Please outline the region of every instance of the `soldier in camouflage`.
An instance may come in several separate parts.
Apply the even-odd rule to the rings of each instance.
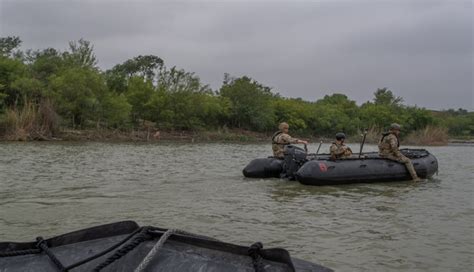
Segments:
[[[345,134],[343,133],[337,133],[336,136],[336,141],[332,143],[330,147],[330,151],[331,157],[332,160],[339,159],[349,158],[352,154],[352,150],[347,146],[344,143],[345,138]]]
[[[416,182],[421,181],[417,174],[410,159],[403,155],[399,150],[399,139],[398,137],[400,132],[401,126],[398,124],[394,123],[390,125],[390,130],[388,133],[384,133],[378,145],[380,157],[385,158],[405,164],[406,169],[407,169],[411,176],[413,181]]]
[[[279,124],[279,131],[275,132],[272,137],[272,145],[273,155],[274,157],[283,159],[284,158],[284,154],[285,146],[289,144],[308,144],[308,142],[306,141],[291,137],[288,133],[289,129],[289,127],[288,123],[284,122],[283,122]]]

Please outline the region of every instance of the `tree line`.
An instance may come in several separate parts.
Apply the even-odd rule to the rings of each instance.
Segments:
[[[316,101],[306,101],[300,98],[289,98],[283,97],[270,88],[247,76],[235,77],[225,73],[222,85],[218,90],[213,90],[194,73],[175,67],[166,66],[164,60],[154,55],[137,56],[104,71],[97,66],[97,60],[90,42],[82,39],[69,43],[69,49],[62,52],[53,48],[20,51],[21,40],[17,37],[2,37],[0,41],[0,133],[22,130],[31,133],[53,134],[62,129],[138,129],[146,123],[163,130],[211,130],[224,127],[243,129],[260,132],[273,132],[280,121],[287,121],[295,133],[302,135],[331,136],[340,131],[352,136],[367,128],[383,131],[392,122],[403,124],[404,131],[411,132],[433,127],[445,128],[451,136],[474,137],[474,113],[463,109],[438,111],[403,104],[403,98],[395,96],[387,87],[375,90],[373,100],[359,105],[344,94],[334,93]]]

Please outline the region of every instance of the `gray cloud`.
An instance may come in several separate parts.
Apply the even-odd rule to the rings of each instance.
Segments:
[[[248,75],[288,97],[300,97],[312,101],[334,92],[344,93],[359,103],[372,99],[373,92],[379,87],[389,87],[396,95],[404,97],[406,104],[438,109],[463,107],[473,111],[473,38],[472,3],[468,1],[349,1],[259,1],[181,1],[165,2],[133,1],[0,1],[0,35],[19,35],[24,42],[23,48],[51,48],[66,49],[68,41],[83,37],[93,43],[102,68],[106,69],[140,54],[154,54],[164,59],[168,66],[176,66],[194,72],[215,89],[220,87],[224,71],[236,76]]]

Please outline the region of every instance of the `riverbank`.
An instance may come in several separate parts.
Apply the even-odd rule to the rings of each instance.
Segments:
[[[169,141],[192,142],[261,142],[268,141],[270,136],[264,133],[254,132],[246,130],[241,130],[237,129],[229,130],[203,131],[187,131],[165,130],[161,131],[155,130],[105,130],[101,129],[97,130],[76,130],[69,129],[56,132],[54,135],[46,137],[45,136],[37,137],[30,135],[6,135],[0,137],[0,141],[83,141],[112,142],[148,142]]]
[[[47,137],[37,137],[30,135],[7,135],[0,136],[0,141],[61,141],[122,142],[156,142],[163,141],[186,142],[221,142],[244,143],[250,143],[267,142],[271,141],[271,133],[256,132],[242,129],[220,129],[213,131],[191,131],[163,130],[159,131],[155,130],[106,130],[102,129],[96,130],[78,130],[67,129],[56,132],[54,135]],[[474,144],[474,139],[443,139],[443,141],[428,141],[420,142],[419,138],[413,137],[407,137],[401,141],[403,145],[418,145],[441,146],[455,144],[465,144],[469,145]],[[298,135],[293,136],[308,140],[313,143],[318,143],[322,141],[327,144],[335,140],[334,139],[314,136],[310,137]],[[379,133],[369,133],[366,138],[366,144],[376,144],[379,138]],[[362,135],[348,137],[347,143],[354,143],[362,141]]]

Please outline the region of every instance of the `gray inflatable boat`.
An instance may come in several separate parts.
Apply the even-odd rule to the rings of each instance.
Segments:
[[[0,271],[137,271],[276,271],[333,271],[317,264],[290,257],[288,251],[280,248],[274,248],[264,249],[262,244],[258,242],[250,246],[243,246],[222,242],[215,239],[176,230],[170,230],[154,227],[141,227],[131,220],[84,229],[44,240],[39,236],[36,242],[27,243],[5,242],[0,242]]]
[[[351,158],[336,160],[330,160],[329,155],[325,156],[321,156],[316,159],[309,160],[300,167],[295,174],[296,179],[301,183],[307,185],[332,185],[352,183],[365,183],[376,182],[399,181],[410,180],[411,178],[404,164],[386,159],[380,157],[376,152],[366,153],[361,159],[356,156]],[[411,159],[418,176],[423,179],[431,178],[438,170],[438,161],[434,155],[423,149],[402,149],[401,152],[406,156]]]
[[[382,158],[375,152],[364,153],[359,158],[358,154],[354,154],[351,158],[343,159],[331,160],[329,154],[323,154],[319,155],[311,154],[307,154],[303,149],[290,145],[286,147],[284,160],[271,157],[267,158],[254,159],[244,168],[243,173],[245,177],[256,178],[267,178],[276,177],[287,178],[291,180],[297,180],[301,183],[307,185],[332,185],[354,183],[362,183],[411,180],[411,178],[405,166],[401,163]],[[400,149],[401,153],[410,158],[419,177],[424,179],[432,177],[438,170],[438,161],[434,155],[423,149]]]

